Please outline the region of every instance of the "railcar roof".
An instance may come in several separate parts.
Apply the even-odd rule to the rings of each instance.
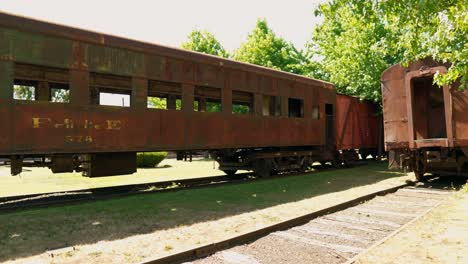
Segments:
[[[191,60],[202,63],[214,64],[218,66],[224,66],[236,69],[249,71],[300,82],[317,84],[324,88],[331,89],[335,89],[332,83],[299,75],[251,64],[193,51],[146,42],[118,36],[91,31],[36,19],[3,12],[0,12],[0,26],[3,26],[29,32],[38,32],[43,34],[96,44],[122,48],[140,52],[153,53],[165,56],[171,56],[180,59]]]

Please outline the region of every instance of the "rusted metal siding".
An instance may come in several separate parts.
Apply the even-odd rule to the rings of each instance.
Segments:
[[[399,64],[385,70],[381,78],[382,88],[384,128],[385,146],[386,150],[390,150],[394,147],[408,146],[409,139],[408,136],[408,120],[406,98],[406,90],[404,85],[405,81],[405,69]]]
[[[2,28],[0,26],[0,50],[2,58],[9,58],[18,62],[41,65],[59,67],[69,67],[71,60],[72,41],[64,39],[37,34],[21,31]]]
[[[359,98],[338,94],[336,101],[336,145],[338,150],[359,149],[378,149],[378,139],[379,127],[382,120],[378,110],[378,106],[366,101],[360,102]]]
[[[451,90],[452,98],[453,112],[454,128],[455,146],[467,147],[468,145],[468,90],[458,90],[455,88]]]

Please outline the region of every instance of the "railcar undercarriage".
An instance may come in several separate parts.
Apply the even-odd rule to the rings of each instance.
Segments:
[[[429,173],[437,175],[448,174],[455,174],[458,176],[463,176],[468,177],[468,149],[462,148],[428,147],[430,148],[423,148],[412,150],[406,149],[392,150],[389,154],[389,167],[401,169],[407,171],[413,171],[418,181],[423,181],[425,173]]]

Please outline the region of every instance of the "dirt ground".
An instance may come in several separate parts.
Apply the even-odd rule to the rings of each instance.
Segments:
[[[360,257],[356,263],[412,263],[416,264],[421,263],[439,263],[456,264],[468,263],[468,191],[461,191],[429,213],[400,232],[391,238]]]
[[[178,161],[173,158],[162,160],[156,169],[138,169],[137,173],[129,175],[93,178],[82,177],[80,173],[66,173],[54,174],[47,168],[25,168],[23,173],[19,176],[10,176],[9,167],[4,166],[0,166],[0,197],[7,196],[63,191],[75,190],[119,185],[143,183],[161,181],[166,181],[176,179],[181,179],[225,175],[222,171],[218,170],[218,164],[210,160],[206,160],[198,158],[191,162]]]
[[[0,228],[0,246],[9,247],[3,253],[8,255],[2,259],[8,263],[133,263],[171,254],[209,243],[215,242],[337,204],[367,194],[401,184],[413,177],[384,170],[385,164],[376,165],[311,174],[307,176],[283,178],[253,183],[185,191],[160,195],[148,195],[146,199],[139,197],[99,203],[41,210],[37,210],[0,217],[0,223],[6,230],[3,235]],[[43,249],[46,243],[57,246]],[[192,201],[191,207],[185,207]],[[100,236],[92,240],[92,236]]]

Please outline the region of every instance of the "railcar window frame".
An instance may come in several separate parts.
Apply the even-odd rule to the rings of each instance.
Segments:
[[[182,83],[175,82],[171,82],[159,80],[148,80],[147,106],[147,109],[154,110],[174,110],[178,111],[182,110]],[[151,102],[153,100],[161,100],[161,105],[157,105]]]
[[[243,91],[237,90],[232,90],[232,100],[231,113],[235,115],[254,115],[255,113],[255,94],[252,92]]]
[[[262,94],[262,116],[279,117],[281,117],[281,108],[282,104],[281,100],[281,96],[265,94]]]
[[[304,99],[302,98],[288,97],[288,118],[304,118]]]
[[[205,86],[194,86],[194,112],[215,113],[223,113],[223,106],[222,89],[217,87]],[[198,105],[198,109],[195,110],[195,105]]]
[[[90,80],[89,84],[90,96],[90,104],[102,107],[104,107],[133,108],[132,102],[133,92],[132,81],[132,77],[128,76],[111,74],[107,73],[93,72],[89,72]],[[128,96],[128,105],[124,105],[126,101],[123,96],[122,100],[123,105],[118,105],[117,103],[107,104],[103,104],[101,98],[101,94],[108,94],[117,95]]]
[[[15,101],[32,102],[46,102],[56,104],[66,104],[70,103],[70,70],[66,68],[52,67],[42,65],[30,64],[18,62],[14,62],[13,91],[12,97]],[[32,88],[29,92],[31,94],[31,98],[19,98],[16,91],[20,86]],[[66,94],[63,98],[63,101],[54,100],[54,93],[53,91],[58,89],[63,90],[67,90]]]

